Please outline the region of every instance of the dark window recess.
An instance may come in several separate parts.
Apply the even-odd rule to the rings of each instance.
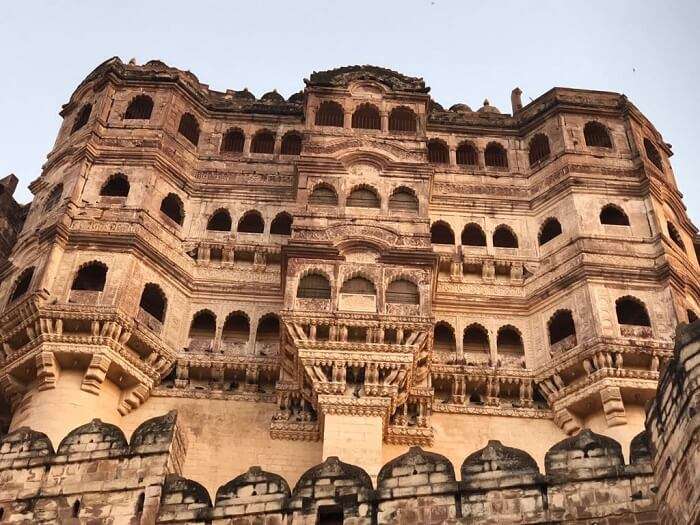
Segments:
[[[107,266],[98,262],[92,262],[80,268],[77,273],[72,284],[71,289],[76,290],[103,291],[105,285],[107,272],[108,270]]]
[[[315,117],[315,125],[320,126],[343,127],[344,123],[344,112],[342,106],[336,102],[330,101],[326,101],[321,103]]]
[[[584,127],[584,137],[587,146],[595,147],[612,148],[612,143],[607,128],[599,122],[592,121],[586,123]]]
[[[676,245],[685,251],[685,247],[679,232],[672,222],[668,221],[667,223],[667,227],[669,235]]]
[[[178,129],[178,132],[186,138],[191,143],[196,146],[198,142],[200,134],[200,127],[196,118],[191,113],[184,113],[181,118]]]
[[[530,167],[546,159],[550,156],[550,148],[548,136],[540,133],[535,135],[531,140],[529,144],[529,157]]]
[[[146,120],[151,118],[153,107],[153,101],[148,95],[138,95],[131,101],[125,113],[124,119],[141,119]]]
[[[378,108],[370,104],[361,104],[355,111],[352,116],[352,127],[362,129],[374,129],[378,130],[381,129],[381,119]]]
[[[342,525],[344,520],[343,508],[339,505],[322,505],[318,507],[316,525]]]
[[[148,283],[145,286],[140,299],[140,308],[148,313],[161,322],[165,321],[164,320],[167,304],[167,300],[163,292],[158,285]]]
[[[548,218],[545,222],[541,228],[538,238],[539,242],[539,245],[542,245],[553,239],[558,236],[562,233],[562,228],[558,220],[554,218]]]
[[[601,224],[616,225],[622,225],[629,226],[629,220],[627,216],[621,209],[614,205],[610,204],[604,206],[601,210],[600,215],[600,220]]]
[[[475,223],[471,223],[466,225],[462,233],[461,240],[462,245],[469,246],[486,246],[486,237],[481,227]]]
[[[257,154],[270,154],[274,153],[274,149],[275,137],[273,133],[265,130],[256,133],[252,139],[251,148],[251,152]]]
[[[124,174],[118,173],[111,176],[103,186],[100,192],[100,196],[119,197],[127,197],[130,190],[130,185],[127,178]]]
[[[245,233],[263,233],[264,229],[264,222],[262,216],[256,211],[252,211],[246,213],[240,220],[238,224],[238,232]]]
[[[164,198],[161,203],[160,210],[167,216],[179,225],[182,225],[184,220],[184,214],[183,203],[177,195],[171,193]]]
[[[281,147],[281,155],[300,155],[302,150],[302,136],[295,132],[291,132],[284,135],[282,140]]]
[[[411,109],[403,107],[397,107],[392,110],[389,116],[389,130],[393,132],[416,132],[417,128],[417,121],[415,113]]]
[[[230,129],[223,136],[221,147],[221,153],[242,153],[244,148],[245,136],[242,130],[238,129]]]
[[[32,279],[34,271],[34,267],[30,267],[32,268],[25,269],[16,280],[13,291],[10,297],[10,301],[13,301],[21,297],[26,294],[29,289]]]
[[[447,144],[440,140],[435,139],[428,142],[428,159],[430,163],[443,164],[449,163],[449,150]]]
[[[455,245],[455,239],[454,234],[450,227],[444,222],[438,221],[431,226],[431,243],[438,244]]]
[[[53,187],[45,202],[44,207],[44,211],[50,211],[55,208],[60,201],[63,193],[63,184],[59,183]]]
[[[410,190],[403,188],[398,188],[391,196],[389,200],[388,206],[390,210],[413,212],[417,212],[419,209],[419,203],[417,198]]]
[[[86,125],[90,117],[92,108],[92,104],[86,104],[82,106],[77,115],[71,130],[71,134],[77,131]]]
[[[485,162],[486,166],[501,168],[507,168],[508,166],[507,154],[505,148],[501,144],[494,142],[490,142],[487,146],[484,152]]]
[[[550,344],[556,343],[572,335],[575,335],[575,326],[571,312],[567,310],[562,310],[555,313],[548,323]]]
[[[478,164],[478,153],[476,148],[470,143],[463,143],[459,145],[456,151],[456,161],[458,165],[470,165],[474,166]]]
[[[292,224],[293,220],[291,215],[285,212],[282,212],[275,217],[272,222],[270,228],[270,234],[290,236],[291,234]]]
[[[644,138],[644,144],[645,152],[647,157],[659,170],[663,171],[663,165],[660,153],[654,144],[648,139]]]
[[[310,274],[303,277],[299,282],[297,290],[297,298],[309,298],[330,299],[331,295],[331,290],[329,282],[323,275],[317,274]]]
[[[640,300],[630,297],[624,297],[616,300],[616,311],[618,322],[618,324],[650,327],[651,325],[647,310]]]
[[[212,231],[231,231],[232,223],[231,216],[227,210],[218,210],[209,218],[207,226],[207,230]]]
[[[516,235],[508,227],[504,226],[498,226],[493,235],[493,243],[494,247],[509,248],[518,248],[518,241]]]

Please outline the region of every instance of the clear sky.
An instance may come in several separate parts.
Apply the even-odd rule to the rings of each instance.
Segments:
[[[286,96],[300,90],[311,71],[353,64],[375,64],[425,78],[435,99],[446,107],[462,101],[476,110],[486,97],[504,112],[510,112],[510,91],[517,85],[522,89],[525,104],[555,85],[624,92],[673,146],[672,164],[691,217],[700,226],[700,182],[694,152],[700,145],[700,1],[617,0],[576,2],[520,0],[516,2],[427,0],[379,1],[187,1],[4,1],[0,10],[0,56],[2,60],[2,83],[0,87],[0,111],[5,123],[0,128],[0,177],[14,172],[22,182],[16,197],[24,203],[32,198],[25,186],[38,176],[60,126],[59,110],[82,79],[103,60],[116,55],[127,61],[133,57],[139,63],[158,58],[173,66],[193,71],[201,81],[218,90],[249,88],[257,97],[274,88]]]

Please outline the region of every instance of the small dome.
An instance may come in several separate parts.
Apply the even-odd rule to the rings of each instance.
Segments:
[[[444,109],[442,105],[437,102],[433,100],[431,100],[430,103],[430,111],[444,111]]]
[[[491,106],[488,100],[489,99],[485,99],[483,105],[478,111],[478,113],[500,114],[500,111],[495,106]]]
[[[504,446],[500,441],[494,440],[489,440],[487,446],[469,455],[464,461],[461,467],[462,480],[472,477],[482,475],[492,476],[507,473],[521,472],[526,473],[540,473],[536,461],[528,454],[522,450],[511,447]]]
[[[255,101],[256,99],[255,95],[250,92],[247,88],[242,89],[244,90],[238,91],[233,91],[233,97],[239,99]]]
[[[471,108],[467,105],[462,103],[452,105],[449,109],[449,111],[453,112],[462,113],[469,113],[473,112]]]
[[[303,102],[303,91],[299,91],[299,92],[293,94],[289,97],[287,101],[291,103],[300,104]]]
[[[273,102],[277,103],[280,102],[284,102],[284,98],[275,90],[274,90],[264,94],[261,98],[262,101],[269,102]]]

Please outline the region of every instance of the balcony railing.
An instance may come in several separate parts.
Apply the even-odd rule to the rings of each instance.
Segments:
[[[70,303],[90,305],[95,305],[99,304],[102,291],[86,290],[71,290],[69,296],[68,302]]]
[[[577,344],[576,334],[569,335],[565,338],[550,345],[550,350],[552,354],[556,354],[565,352],[575,347]]]
[[[620,325],[620,331],[621,335],[625,337],[644,338],[653,338],[653,333],[651,327],[646,326],[624,325]]]
[[[338,305],[339,310],[357,312],[377,312],[376,295],[371,294],[340,293]]]
[[[137,320],[145,325],[153,332],[158,335],[162,334],[163,328],[163,323],[146,311],[144,309],[140,308],[137,315]]]

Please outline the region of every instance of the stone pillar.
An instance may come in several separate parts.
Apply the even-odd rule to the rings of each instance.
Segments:
[[[381,131],[385,133],[389,132],[389,115],[387,112],[383,112],[380,114],[381,122]]]
[[[361,467],[371,476],[374,483],[376,483],[377,476],[382,465],[383,424],[382,416],[370,416],[325,414],[323,418],[323,459],[333,456],[337,456],[343,462]]]

